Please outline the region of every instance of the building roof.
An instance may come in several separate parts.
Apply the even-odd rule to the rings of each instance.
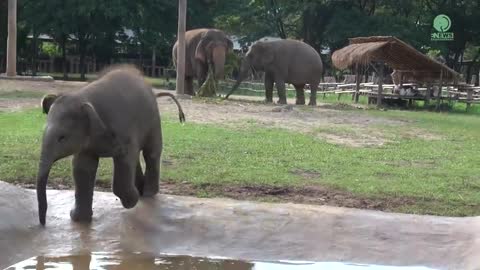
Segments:
[[[382,61],[387,65],[397,72],[403,73],[406,79],[412,79],[418,81],[429,81],[438,80],[442,71],[443,81],[455,81],[459,78],[460,74],[447,66],[425,55],[406,43],[395,37],[389,36],[375,36],[371,37],[359,37],[349,39],[350,44],[343,48],[334,52],[332,56],[332,62],[334,66],[340,69],[344,69],[357,66],[355,65],[364,66],[372,62]]]

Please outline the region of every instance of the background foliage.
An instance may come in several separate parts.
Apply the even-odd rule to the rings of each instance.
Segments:
[[[441,58],[450,66],[458,70],[463,59],[479,62],[480,48],[480,0],[405,0],[401,1],[389,0],[301,0],[297,1],[281,0],[202,0],[188,2],[187,21],[187,29],[202,27],[217,27],[239,38],[240,44],[246,45],[264,36],[301,39],[323,53],[332,52],[348,43],[348,38],[357,36],[386,35],[396,36],[430,55]],[[19,4],[19,43],[20,56],[27,59],[35,58],[38,53],[48,55],[51,51],[38,51],[39,47],[34,39],[26,39],[28,33],[36,37],[41,34],[48,34],[54,38],[60,53],[79,55],[82,63],[87,56],[94,56],[100,62],[108,63],[113,59],[132,54],[142,59],[150,57],[156,51],[157,64],[171,65],[171,47],[174,42],[177,28],[177,2],[169,0],[142,0],[138,1],[118,0],[87,0],[83,1],[67,0],[21,0]],[[433,18],[439,14],[447,14],[453,21],[452,30],[455,35],[455,42],[432,42],[430,38]],[[0,6],[0,62],[4,61],[6,37],[6,16],[7,0],[2,0]]]

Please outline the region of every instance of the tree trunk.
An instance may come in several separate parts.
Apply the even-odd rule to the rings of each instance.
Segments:
[[[38,44],[37,46],[38,37],[35,26],[34,28],[33,26],[33,30],[32,47],[32,64],[31,62],[32,68],[32,76],[36,76],[37,74],[37,67],[38,49]]]
[[[8,0],[8,30],[7,47],[6,76],[16,76],[17,72],[16,73],[17,67],[17,9],[17,0]]]
[[[152,51],[152,58],[151,69],[152,67],[151,72],[151,77],[155,77],[155,73],[156,59],[156,48],[157,47],[153,46]]]
[[[142,41],[139,46],[139,69],[143,71],[144,60],[143,57],[144,45]]]
[[[86,45],[85,38],[79,35],[79,44],[80,60],[80,64],[79,62],[80,68],[80,79],[83,81],[85,81],[85,65],[86,49]]]
[[[61,37],[61,41],[62,59],[62,63],[63,79],[66,80],[68,79],[67,63],[66,54],[66,35],[64,35]]]
[[[186,18],[187,0],[179,0],[178,21],[178,31],[177,36],[178,40],[177,55],[177,68],[176,89],[176,93],[182,95],[184,94],[185,82],[185,38],[186,22]]]

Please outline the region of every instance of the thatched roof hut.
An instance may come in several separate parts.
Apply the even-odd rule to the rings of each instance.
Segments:
[[[447,66],[423,54],[411,46],[395,37],[389,36],[375,36],[373,37],[359,37],[349,39],[350,44],[343,48],[334,52],[332,56],[332,62],[334,66],[340,69],[344,69],[359,66],[365,66],[373,62],[381,61],[393,69],[397,75],[402,75],[404,82],[408,80],[420,82],[427,82],[438,81],[442,75],[442,81],[447,82],[456,82],[461,75]]]

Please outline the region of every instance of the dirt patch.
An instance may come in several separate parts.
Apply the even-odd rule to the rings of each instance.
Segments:
[[[360,113],[365,107],[342,104],[320,104],[316,107],[302,106],[293,105],[294,100],[288,100],[289,105],[262,104],[263,97],[233,97],[229,100],[213,99],[180,99],[186,115],[187,121],[197,123],[212,123],[235,129],[241,129],[253,123],[268,128],[281,128],[296,132],[304,133],[333,144],[342,145],[350,147],[377,147],[393,141],[390,136],[377,127],[382,126],[393,127],[406,126],[409,122],[399,119],[391,119]],[[50,82],[14,81],[4,80],[0,85],[0,91],[31,91],[41,93],[59,93],[71,91],[86,85],[86,82],[55,81]],[[0,98],[0,111],[10,111],[39,106],[40,98],[10,98],[6,99]],[[419,138],[427,140],[438,139],[439,137],[426,131],[420,130],[409,131],[406,128],[400,136],[407,138]],[[173,101],[167,98],[159,98],[158,102],[161,113],[166,113],[173,116],[177,114],[177,109]],[[334,132],[348,127],[351,132]],[[163,91],[155,88],[154,91]]]
[[[294,187],[252,186],[242,186],[196,185],[186,182],[178,183],[161,181],[161,192],[165,194],[177,195],[196,196],[203,194],[207,194],[241,200],[252,200],[282,202],[289,202],[305,204],[326,205],[342,207],[356,208],[387,211],[393,211],[397,208],[416,204],[419,199],[415,198],[397,197],[386,197],[370,198],[364,197],[340,190],[318,186]]]

